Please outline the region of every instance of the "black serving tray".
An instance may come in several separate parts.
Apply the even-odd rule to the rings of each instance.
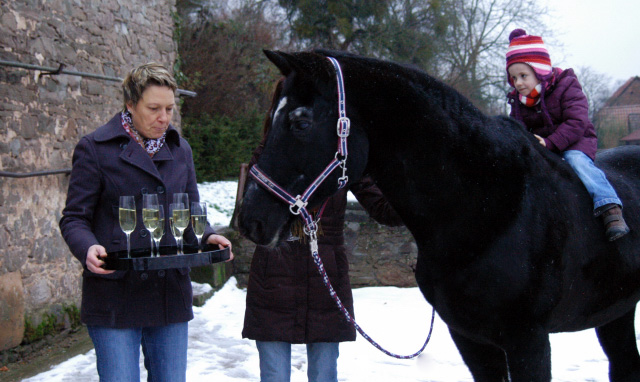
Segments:
[[[160,256],[156,257],[150,257],[150,248],[136,249],[132,249],[130,258],[127,257],[127,251],[110,252],[107,257],[103,259],[105,263],[104,268],[110,270],[132,270],[141,271],[205,266],[214,263],[226,261],[230,258],[230,248],[218,249],[218,245],[211,245],[207,244],[202,247],[202,252],[198,253],[198,247],[185,245],[184,248],[184,255],[177,255],[177,246],[160,246]]]

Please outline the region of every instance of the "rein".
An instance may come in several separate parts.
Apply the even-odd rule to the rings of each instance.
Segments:
[[[338,189],[344,188],[348,181],[346,162],[348,157],[347,140],[350,133],[350,121],[346,114],[346,107],[344,83],[341,67],[336,59],[332,57],[327,57],[334,67],[336,72],[339,107],[339,117],[337,122],[338,148],[334,158],[322,172],[301,195],[294,197],[272,180],[254,164],[248,173],[260,184],[276,196],[289,205],[290,212],[295,215],[300,215],[305,222],[304,231],[310,239],[310,246],[311,254],[325,285],[334,301],[345,317],[364,338],[375,347],[389,356],[400,359],[409,359],[417,357],[426,347],[431,337],[435,316],[435,309],[432,310],[430,329],[424,345],[416,352],[410,355],[400,355],[389,352],[368,336],[346,309],[332,286],[318,252],[317,233],[321,212],[316,221],[306,208],[309,199],[323,181],[338,167],[342,168],[342,175],[338,180]],[[325,203],[320,210],[324,210]]]

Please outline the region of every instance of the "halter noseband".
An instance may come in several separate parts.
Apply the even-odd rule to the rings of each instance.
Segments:
[[[305,223],[305,233],[310,236],[312,245],[317,245],[315,241],[317,233],[317,223],[308,211],[306,207],[311,196],[328,176],[338,167],[342,167],[342,175],[338,180],[338,189],[344,188],[348,182],[347,170],[346,163],[348,155],[347,144],[347,139],[350,133],[350,121],[346,114],[346,104],[344,84],[341,68],[337,60],[332,57],[326,57],[334,66],[336,72],[339,109],[339,117],[337,122],[338,148],[333,160],[329,164],[322,172],[301,195],[294,197],[286,191],[255,165],[250,169],[249,174],[260,184],[276,196],[289,205],[290,212],[295,215],[301,215]]]

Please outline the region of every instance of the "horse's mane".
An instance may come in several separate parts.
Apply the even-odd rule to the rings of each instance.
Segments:
[[[386,73],[406,89],[422,94],[422,98],[415,97],[412,102],[427,102],[431,99],[436,99],[450,118],[468,130],[463,133],[472,138],[476,136],[492,140],[489,142],[500,142],[499,146],[494,144],[484,150],[503,151],[511,152],[507,156],[513,160],[518,161],[525,167],[536,168],[540,167],[541,161],[546,164],[547,170],[551,169],[559,171],[562,177],[574,177],[573,173],[560,156],[539,145],[533,135],[528,132],[522,123],[506,115],[489,116],[484,113],[469,100],[449,85],[413,65],[360,56],[349,52],[325,49],[316,49],[312,52],[324,56],[330,56],[339,60],[357,63],[360,68],[366,68],[373,73]]]

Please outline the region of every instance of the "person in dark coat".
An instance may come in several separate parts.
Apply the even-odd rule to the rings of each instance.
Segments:
[[[126,250],[126,237],[119,225],[119,196],[134,195],[137,208],[137,226],[131,236],[131,248],[150,247],[149,233],[142,225],[142,194],[157,194],[160,203],[167,212],[173,193],[188,193],[191,202],[199,199],[191,148],[170,123],[175,106],[176,81],[162,65],[150,63],[135,67],[123,81],[124,109],[104,125],[81,139],[75,148],[66,205],[59,223],[62,234],[72,253],[83,266],[81,319],[87,326],[96,351],[98,373],[101,381],[140,381],[139,350],[142,346],[149,381],[186,381],[187,323],[193,318],[191,285],[188,268],[145,271],[116,271],[103,269],[103,258],[110,252]],[[222,247],[230,246],[230,242],[207,226],[204,241]],[[161,243],[172,245],[174,240],[169,233],[169,220],[165,219],[165,233]],[[195,235],[190,226],[183,237],[195,243]]]
[[[257,246],[252,259],[247,290],[246,307],[242,337],[255,340],[259,353],[261,382],[289,382],[291,372],[291,344],[307,344],[308,380],[312,382],[337,382],[337,360],[339,353],[339,342],[355,341],[356,331],[336,305],[325,286],[311,255],[308,241],[302,230],[302,225],[295,224],[288,240],[274,248]],[[319,254],[334,289],[349,313],[353,316],[353,300],[349,277],[349,265],[344,244],[343,229],[348,190],[343,189],[328,200],[322,212],[319,225],[321,233],[318,237]],[[361,182],[349,186],[352,192],[373,218],[386,225],[403,225],[402,221],[385,199],[370,177],[365,177]],[[265,138],[255,151],[249,167],[256,163],[262,151],[270,121],[269,116],[265,122]],[[270,116],[279,97],[280,82],[274,96]]]
[[[588,102],[576,75],[572,69],[563,70],[556,67],[552,67],[550,57],[541,37],[526,34],[521,28],[512,31],[509,38],[510,42],[506,57],[506,65],[509,84],[515,89],[507,95],[511,108],[510,115],[524,123],[525,127],[536,136],[541,145],[561,155],[578,175],[593,199],[595,216],[603,216],[607,240],[614,241],[630,231],[623,218],[622,209],[622,202],[602,171],[596,167],[594,163],[597,147],[597,138],[595,129],[588,116]]]

